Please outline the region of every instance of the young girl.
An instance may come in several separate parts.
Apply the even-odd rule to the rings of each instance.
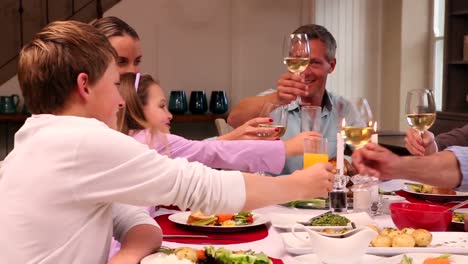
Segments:
[[[303,138],[308,137],[320,136],[314,132],[305,132],[287,141],[273,140],[251,140],[229,141],[223,140],[201,141],[188,140],[182,137],[169,134],[172,116],[167,108],[167,101],[162,90],[157,81],[150,76],[124,72],[121,76],[120,85],[120,92],[126,104],[124,109],[119,114],[119,130],[148,145],[160,153],[173,157],[184,157],[191,161],[197,161],[214,168],[231,169],[254,172],[259,171],[278,173],[282,170],[286,156],[302,155],[303,151]]]

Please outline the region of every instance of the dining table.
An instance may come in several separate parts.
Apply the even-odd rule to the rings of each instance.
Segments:
[[[300,247],[295,248],[291,246],[291,241],[297,240],[291,232],[291,218],[294,226],[299,216],[303,219],[308,219],[330,211],[326,209],[308,209],[291,207],[289,203],[281,205],[273,205],[253,210],[253,215],[262,218],[260,225],[231,233],[219,232],[209,232],[205,233],[203,229],[193,231],[185,221],[182,223],[171,220],[172,216],[184,214],[185,218],[190,212],[183,212],[173,207],[161,207],[153,213],[153,217],[160,224],[164,235],[162,246],[173,249],[181,247],[189,247],[195,249],[203,249],[209,246],[216,248],[224,248],[234,251],[242,251],[251,250],[257,253],[262,252],[272,259],[273,264],[289,263],[293,264],[312,263],[308,261],[304,262],[304,257],[311,255],[310,248],[306,250]],[[403,250],[396,248],[368,248],[365,257],[379,258],[379,263],[394,263],[395,258],[401,258],[401,254],[409,254],[419,259],[416,263],[422,263],[422,259],[428,255],[448,253],[457,261],[453,263],[468,263],[468,232],[464,232],[463,227],[452,223],[451,228],[445,232],[434,232],[431,246],[427,248],[407,248]],[[407,182],[403,180],[395,180],[379,183],[379,189],[387,193],[391,192],[398,201],[417,203],[440,204],[453,207],[453,203],[445,201],[429,201],[423,194],[414,194],[406,188]],[[381,208],[380,213],[372,216],[370,214],[353,212],[352,208],[348,208],[347,212],[342,216],[346,216],[359,227],[365,225],[370,222],[380,229],[385,228],[397,228],[393,221],[388,208]],[[280,217],[289,220],[287,228],[282,228]],[[188,234],[195,234],[195,238],[183,238]],[[211,239],[200,238],[200,235],[206,235]],[[357,219],[350,218],[357,215],[361,216]],[[375,263],[372,261],[363,261],[363,263]],[[468,212],[468,208],[465,207],[464,212]],[[458,193],[462,198],[464,193]],[[317,263],[314,256],[313,263]],[[388,203],[382,206],[389,207]],[[182,235],[181,239],[176,237]]]
[[[285,247],[280,233],[287,232],[287,230],[278,229],[272,226],[271,221],[265,225],[269,233],[265,238],[255,241],[243,243],[238,243],[218,245],[214,245],[216,248],[221,247],[227,248],[231,250],[252,250],[256,252],[262,252],[271,258],[278,259],[285,263],[297,263],[294,259],[295,255],[288,252]],[[329,210],[305,209],[293,208],[281,205],[273,205],[253,210],[254,214],[260,214],[270,219],[279,214],[304,215],[308,215],[311,217],[319,215],[328,211]],[[171,248],[186,247],[190,247],[196,249],[202,249],[208,245],[205,243],[186,243],[181,239],[179,242],[173,242],[163,241],[163,246]],[[384,214],[373,217],[375,224],[380,227],[395,227],[390,215]],[[156,217],[168,214],[177,213],[181,211],[163,208],[156,211]]]

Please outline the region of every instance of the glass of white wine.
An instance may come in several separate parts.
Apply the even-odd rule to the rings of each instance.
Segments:
[[[269,117],[273,119],[273,122],[269,124],[259,124],[258,127],[277,128],[278,131],[271,135],[263,135],[261,136],[279,138],[285,134],[287,126],[288,116],[288,105],[283,105],[269,102],[265,102],[261,111],[259,117]]]
[[[356,148],[361,148],[370,141],[371,137],[375,132],[375,122],[373,118],[372,112],[367,100],[361,97],[356,98],[352,98],[348,100],[350,104],[349,105],[346,110],[347,115],[343,118],[341,126],[341,133],[346,143]]]
[[[310,46],[307,34],[289,34],[284,37],[283,46],[283,62],[286,66],[289,72],[293,73],[298,75],[305,71],[308,66],[310,62]],[[299,105],[301,104],[301,98],[299,97],[296,99]]]
[[[370,142],[372,134],[376,133],[376,123],[373,117],[373,115],[367,99],[360,97],[348,99],[350,105],[343,106],[342,111],[347,114],[343,118],[341,126],[341,134],[347,144],[352,146],[356,149],[360,148]],[[354,195],[357,204],[360,203],[368,204],[368,209],[373,216],[379,215],[381,207],[381,197],[378,192],[378,180],[366,177],[368,175],[361,175],[358,181],[361,182],[361,185],[366,187],[356,189],[356,193]],[[368,200],[359,200],[358,198],[362,199],[363,197],[358,190],[364,191],[363,189],[371,194],[375,191],[375,195],[370,195]],[[353,180],[356,186],[360,186]]]
[[[408,91],[406,99],[406,118],[409,126],[419,131],[421,138],[425,131],[431,127],[434,123],[436,118],[434,96],[432,91],[427,89],[416,89]]]

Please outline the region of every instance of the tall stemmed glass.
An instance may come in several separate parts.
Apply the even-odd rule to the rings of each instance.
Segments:
[[[435,109],[435,105],[434,96],[432,91],[427,89],[416,89],[408,91],[406,99],[406,118],[409,125],[413,128],[417,130],[422,137],[425,131],[431,127],[434,123],[436,118]]]
[[[310,47],[308,39],[307,34],[289,34],[285,36],[283,43],[283,53],[284,63],[289,71],[297,75],[301,74],[308,66],[310,61]],[[300,104],[301,102],[301,98],[297,97],[296,101]]]
[[[371,137],[375,132],[375,121],[374,121],[371,109],[366,99],[361,97],[350,99],[349,109],[346,112],[349,114],[343,118],[342,123],[341,132],[344,139],[346,143],[355,147],[356,148],[361,148],[370,141]]]
[[[370,107],[367,100],[361,97],[356,98],[351,98],[349,101],[349,106],[343,109],[347,115],[342,119],[341,133],[346,143],[357,149],[362,147],[370,142],[372,134],[376,133],[376,124]],[[360,191],[358,197],[355,190],[355,209],[359,210],[361,209],[366,210],[370,209],[372,214],[376,215],[380,213],[381,203],[381,199],[378,190],[378,180],[369,180],[373,178],[365,177],[368,175],[360,175],[363,177],[353,177],[353,183],[357,186],[361,186],[365,188]]]

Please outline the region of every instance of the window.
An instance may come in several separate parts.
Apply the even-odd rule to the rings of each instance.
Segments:
[[[432,41],[432,78],[431,82],[435,93],[436,107],[438,111],[442,111],[442,100],[443,92],[442,94],[443,84],[443,74],[444,42],[444,31],[445,9],[445,0],[433,0],[433,14],[432,33],[431,37]]]

